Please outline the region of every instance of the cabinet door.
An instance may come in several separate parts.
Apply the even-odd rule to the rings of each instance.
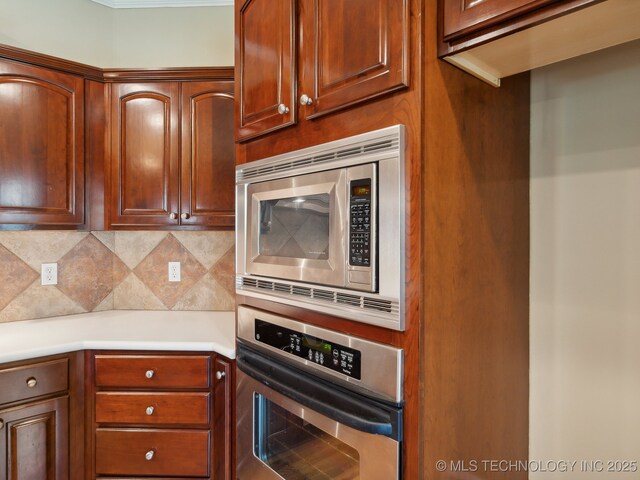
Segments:
[[[443,29],[445,41],[465,35],[494,25],[498,23],[547,5],[560,2],[565,0],[444,0],[444,25]]]
[[[182,109],[181,204],[180,208],[182,225],[192,225],[233,227],[235,216],[235,146],[233,134],[233,117],[234,111],[233,82],[183,82],[181,95]]]
[[[294,124],[296,120],[295,95],[295,0],[246,0],[236,13],[236,96],[238,100],[237,123],[237,139],[243,140]]]
[[[175,82],[159,83],[111,84],[111,226],[146,226],[177,225],[179,221],[178,201],[179,185],[179,84]]]
[[[312,118],[371,98],[403,87],[408,84],[408,2],[404,0],[301,0],[300,22],[302,27],[301,58],[300,114],[307,118]],[[312,103],[304,105],[303,95],[309,97]]]
[[[0,410],[0,480],[29,479],[36,479],[57,480],[69,478],[68,397],[62,397],[10,409]]]
[[[0,59],[0,224],[61,225],[80,225],[84,223],[84,82],[82,78],[41,68],[17,64]]]
[[[233,476],[232,468],[233,462],[232,447],[234,443],[230,433],[234,430],[233,409],[232,401],[235,384],[233,363],[221,357],[216,357],[214,364],[215,378],[214,383],[213,447],[214,469],[213,476],[214,480],[232,480]]]

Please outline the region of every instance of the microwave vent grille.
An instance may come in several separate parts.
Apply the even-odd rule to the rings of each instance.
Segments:
[[[339,148],[334,147],[328,151],[324,150],[318,151],[314,146],[297,156],[285,155],[274,158],[261,165],[239,168],[236,173],[236,181],[241,182],[275,174],[281,174],[285,172],[294,174],[298,170],[311,167],[315,170],[321,170],[323,164],[338,161],[353,159],[357,163],[358,156],[366,159],[367,155],[389,152],[398,152],[401,145],[399,132],[382,138],[377,137],[364,140]]]
[[[290,298],[294,296],[307,298],[309,301],[318,305],[325,305],[330,304],[350,308],[355,308],[359,311],[366,311],[389,315],[396,317],[400,315],[399,304],[397,301],[388,300],[384,298],[363,295],[351,294],[319,288],[309,287],[281,282],[239,276],[237,277],[236,286],[241,290],[254,290],[263,292],[267,291],[279,297]]]

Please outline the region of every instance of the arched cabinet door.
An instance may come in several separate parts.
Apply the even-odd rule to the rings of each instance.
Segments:
[[[183,82],[181,98],[182,106],[181,203],[180,209],[181,225],[233,227],[235,218],[235,151],[233,117],[234,108],[233,81],[219,81],[217,82]]]
[[[151,226],[178,225],[180,215],[178,202],[179,182],[179,114],[178,110],[179,86],[177,82],[161,83],[115,83],[111,85],[111,226]]]
[[[84,80],[80,77],[31,66],[0,60],[0,225],[7,224],[66,226],[82,225],[85,221],[84,138]]]

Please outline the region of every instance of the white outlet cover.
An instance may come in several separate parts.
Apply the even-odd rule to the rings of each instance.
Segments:
[[[168,262],[168,278],[169,282],[180,282],[181,280],[181,268],[180,262]]]
[[[42,263],[41,266],[41,285],[45,286],[48,285],[57,285],[58,281],[57,276],[57,263]]]

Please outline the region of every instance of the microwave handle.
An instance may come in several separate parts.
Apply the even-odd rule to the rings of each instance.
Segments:
[[[388,406],[383,406],[363,399],[360,395],[348,392],[330,383],[316,377],[311,377],[307,374],[299,370],[272,360],[251,349],[238,345],[237,367],[243,372],[283,395],[338,422],[363,432],[383,435],[400,441],[401,409]]]

